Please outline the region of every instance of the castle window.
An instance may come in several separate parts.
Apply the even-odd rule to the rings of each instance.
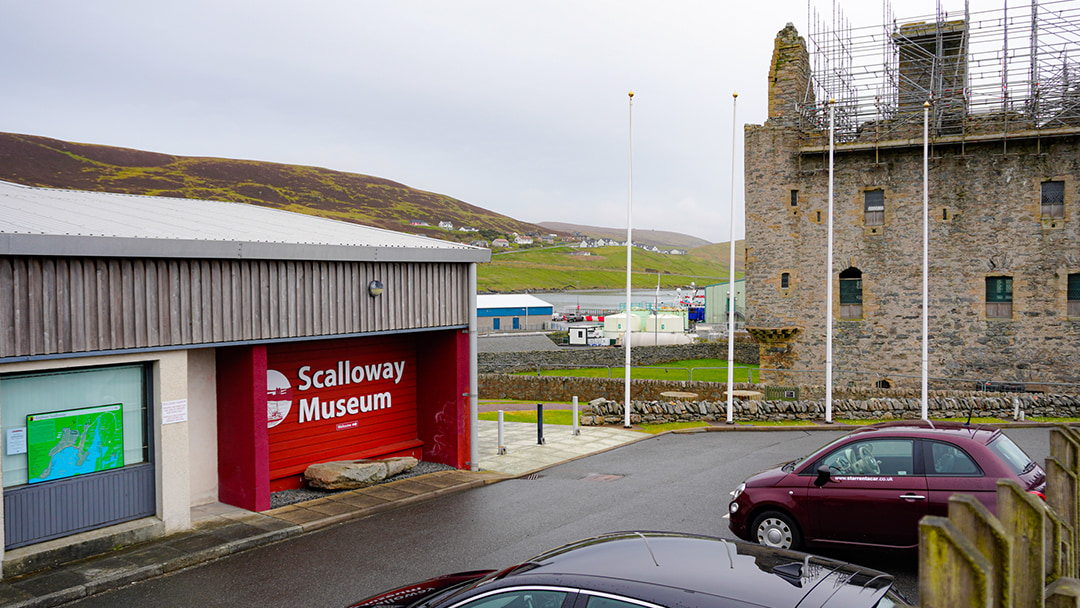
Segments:
[[[852,267],[841,272],[839,276],[840,298],[840,304],[839,317],[843,319],[857,319],[862,318],[862,278],[860,270]]]
[[[1041,184],[1042,188],[1041,193],[1041,216],[1049,218],[1064,218],[1064,182],[1060,181],[1046,181]]]
[[[788,289],[790,286],[790,273],[785,272],[781,274],[781,289]]]
[[[882,225],[884,222],[884,191],[880,189],[864,191],[864,225]]]
[[[1067,315],[1070,317],[1080,317],[1080,274],[1074,273],[1068,275],[1067,282]]]
[[[790,190],[790,207],[797,207],[798,203],[798,190]]]
[[[1012,318],[1013,286],[1012,277],[996,276],[986,278],[986,318],[1005,319]]]

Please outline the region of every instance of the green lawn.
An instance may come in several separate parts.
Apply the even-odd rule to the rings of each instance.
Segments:
[[[728,365],[726,360],[716,359],[697,359],[672,362],[651,366],[632,366],[631,371],[631,379],[675,380],[680,381],[689,380],[711,382],[727,382]],[[540,370],[539,374],[547,376],[564,376],[602,378],[624,378],[624,367],[612,367],[610,368],[576,368],[545,370]],[[758,365],[745,365],[736,363],[734,373],[734,382],[758,382]],[[538,372],[518,372],[519,375],[534,375]]]
[[[552,410],[544,409],[544,424],[563,425],[573,425],[573,417],[572,410]],[[537,413],[534,408],[533,410],[511,411],[504,411],[504,422],[521,422],[537,424]],[[482,412],[478,414],[478,420],[498,421],[498,412]]]

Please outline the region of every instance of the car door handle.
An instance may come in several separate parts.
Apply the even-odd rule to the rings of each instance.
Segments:
[[[926,496],[910,493],[907,494],[901,495],[900,494],[899,498],[907,500],[924,500]]]

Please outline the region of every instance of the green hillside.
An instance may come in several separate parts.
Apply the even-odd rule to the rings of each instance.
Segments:
[[[0,133],[0,180],[33,186],[249,203],[459,242],[552,231],[463,202],[447,195],[418,190],[387,179],[315,167],[233,159],[179,156],[115,147],[65,141],[30,135]],[[620,288],[625,286],[625,249],[620,247],[580,250],[570,247],[546,248],[531,246],[506,252],[495,249],[491,263],[477,267],[480,292],[511,292],[581,288]],[[634,249],[634,287],[656,287],[658,273],[662,287],[680,287],[695,281],[698,285],[727,281],[728,245],[720,243],[690,249],[688,255],[666,255]],[[477,232],[439,229],[439,221],[451,221],[455,227],[470,226]],[[664,241],[678,240],[670,233],[642,231]],[[736,268],[742,268],[742,244],[736,256]],[[694,237],[685,237],[687,243],[702,242]]]
[[[478,290],[482,292],[518,292],[526,290],[558,290],[626,287],[626,250],[622,247],[610,247],[582,250],[569,247],[553,247],[541,250],[529,249],[494,254],[490,263],[478,266]],[[658,276],[662,288],[682,287],[694,282],[701,285],[728,281],[728,266],[718,264],[712,256],[691,250],[688,255],[669,255],[633,249],[632,287],[637,288],[656,288]],[[701,249],[712,250],[717,245],[711,245]]]
[[[315,167],[258,161],[170,155],[117,147],[63,141],[38,136],[0,133],[0,180],[32,186],[248,203],[448,240],[460,241],[542,231],[540,227],[472,205],[447,195],[419,190],[387,179]],[[479,234],[437,228],[440,221],[451,221],[455,227],[468,226],[478,229]],[[428,225],[410,225],[415,219]]]

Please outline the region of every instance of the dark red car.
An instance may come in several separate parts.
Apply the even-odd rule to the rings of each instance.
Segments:
[[[809,456],[750,477],[733,491],[728,513],[730,530],[740,538],[783,549],[807,546],[846,545],[909,548],[918,546],[918,521],[925,515],[947,515],[947,500],[954,493],[972,494],[994,513],[996,509],[996,484],[999,479],[1012,479],[1028,491],[1042,495],[1045,489],[1045,471],[996,427],[943,422],[905,421],[875,424],[857,430],[833,442]]]

